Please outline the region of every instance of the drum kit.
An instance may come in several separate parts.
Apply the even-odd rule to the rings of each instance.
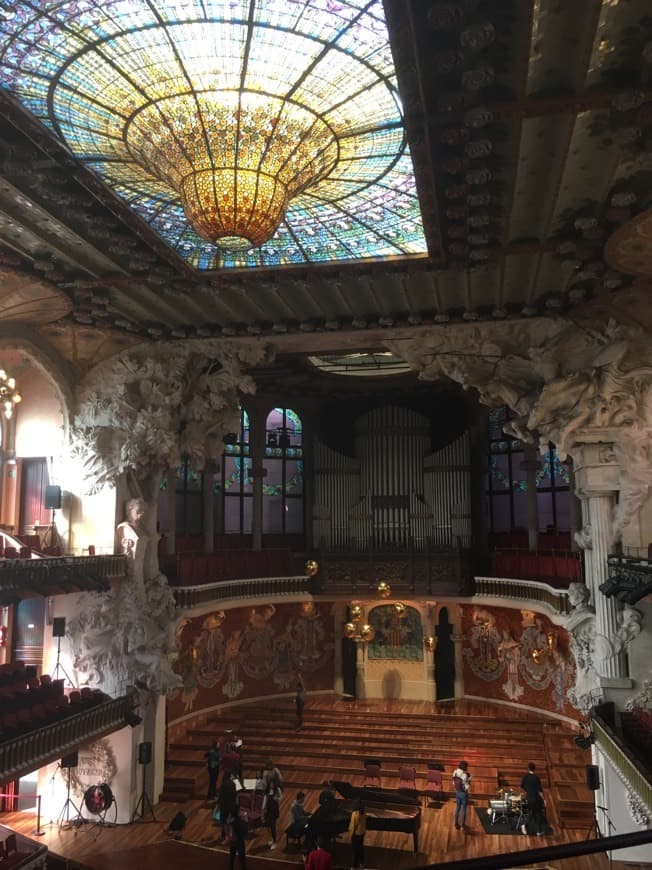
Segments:
[[[84,794],[83,801],[84,805],[89,813],[98,817],[94,822],[94,826],[115,825],[117,818],[117,805],[112,791],[108,784],[103,783],[98,785],[94,785],[87,788]],[[112,821],[107,820],[107,814],[112,810]]]
[[[520,792],[513,789],[501,789],[498,793],[498,798],[489,800],[489,808],[487,812],[491,817],[491,824],[502,823],[510,823],[515,819],[514,827],[518,829],[521,825],[525,823],[528,807],[524,796]]]

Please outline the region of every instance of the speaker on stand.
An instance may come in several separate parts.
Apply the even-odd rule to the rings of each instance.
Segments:
[[[52,621],[52,636],[57,639],[57,654],[55,667],[52,674],[52,680],[60,679],[61,675],[67,680],[71,687],[75,685],[63,666],[60,661],[61,645],[61,639],[65,636],[66,630],[66,617],[54,617]]]
[[[71,786],[71,769],[78,767],[78,753],[75,751],[61,758],[60,765],[61,769],[67,770],[67,798],[57,820],[59,829],[69,829],[76,827],[83,826],[85,822],[81,809],[76,805],[70,796]],[[74,816],[71,818],[70,810],[74,810]]]
[[[586,784],[587,788],[594,792],[600,790],[600,771],[597,765],[591,764],[586,766]],[[597,813],[597,807],[595,803],[595,796],[594,796],[593,819],[591,827],[587,834],[587,841],[592,836],[597,839],[602,837],[598,822]]]
[[[62,499],[61,486],[49,485],[45,487],[44,502],[45,509],[51,511],[51,522],[48,528],[45,532],[41,544],[41,548],[56,548],[61,547],[61,540],[56,525],[55,517],[56,511],[61,509]]]
[[[147,811],[151,815],[151,820],[155,822],[157,821],[151,801],[146,790],[146,771],[147,765],[152,761],[152,745],[151,741],[146,741],[138,744],[138,762],[142,767],[142,791],[132,817],[132,822],[136,821],[138,816],[142,822]]]

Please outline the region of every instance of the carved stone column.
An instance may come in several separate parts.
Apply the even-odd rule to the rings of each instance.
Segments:
[[[533,444],[527,443],[524,446],[524,459],[521,465],[521,469],[525,471],[527,487],[528,540],[528,547],[530,551],[536,551],[538,546],[538,532],[539,528],[538,513],[536,478],[536,474],[540,466],[538,452]]]
[[[366,649],[366,644],[361,641],[356,641],[356,700],[364,700],[366,697],[366,657],[365,653]]]
[[[599,443],[583,443],[573,450],[578,493],[582,498],[582,511],[585,522],[585,578],[596,614],[594,664],[602,686],[621,685],[622,678],[626,677],[626,664],[623,654],[614,652],[619,624],[618,616],[619,608],[617,600],[604,596],[599,587],[608,577],[608,557],[612,551],[613,514],[615,503],[615,495],[619,487],[619,468],[611,444]]]

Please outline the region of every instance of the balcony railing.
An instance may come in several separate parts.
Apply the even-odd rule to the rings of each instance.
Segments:
[[[315,583],[313,578],[302,575],[301,576],[262,578],[234,580],[226,580],[194,586],[174,587],[173,590],[178,608],[191,608],[206,603],[230,600],[291,596],[299,594],[315,594]]]
[[[106,555],[102,556],[66,557],[35,559],[0,559],[0,605],[9,605],[23,598],[38,595],[43,597],[77,591],[104,591],[109,589],[109,579],[125,576],[126,560],[123,555]]]
[[[60,757],[89,742],[123,727],[126,723],[126,718],[133,708],[133,696],[127,695],[122,697],[104,702],[42,728],[5,740],[0,745],[0,783],[7,782],[18,778]]]
[[[595,741],[595,745],[608,760],[627,789],[639,798],[649,816],[652,815],[652,783],[646,773],[636,761],[633,756],[619,738],[602,718],[594,716],[591,722],[592,731]]]
[[[504,598],[518,601],[531,605],[544,605],[557,614],[568,614],[571,610],[567,591],[556,589],[546,584],[533,581],[488,577],[475,577],[475,595],[496,598]]]

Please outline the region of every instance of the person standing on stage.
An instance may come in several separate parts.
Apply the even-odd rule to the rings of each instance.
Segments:
[[[246,850],[245,837],[248,827],[247,823],[243,817],[238,814],[234,817],[230,817],[227,823],[227,827],[229,840],[229,866],[228,870],[234,870],[235,858],[237,854],[240,864],[240,870],[246,870]]]
[[[276,849],[277,829],[277,822],[280,812],[280,801],[282,792],[277,780],[273,779],[268,786],[263,799],[262,812],[264,824],[269,828],[271,836],[268,845],[271,850]]]
[[[295,728],[297,731],[301,729],[303,722],[303,715],[305,703],[305,685],[301,671],[297,671],[296,693],[295,698],[296,720]]]
[[[220,755],[218,743],[214,740],[209,750],[205,753],[208,775],[208,785],[207,798],[211,799],[216,797],[217,785],[220,763]]]
[[[352,860],[352,867],[357,869],[364,868],[364,840],[366,832],[366,825],[367,821],[365,812],[364,805],[358,796],[353,802],[349,828],[349,832],[351,836],[352,851],[353,855]]]
[[[536,836],[541,836],[545,833],[543,816],[544,816],[545,799],[540,778],[535,772],[536,766],[534,762],[530,762],[528,766],[528,773],[523,776],[521,783],[521,788],[525,793],[529,810],[529,817],[535,827]],[[524,835],[528,834],[526,825],[522,824],[520,829]]]
[[[228,819],[232,819],[238,815],[237,793],[234,781],[230,775],[225,772],[222,779],[219,796],[220,819],[222,827],[220,842],[222,842],[226,839],[228,831]]]
[[[468,800],[468,796],[470,788],[471,777],[468,773],[468,763],[463,760],[453,772],[452,777],[456,798],[456,804],[454,820],[456,830],[464,829],[466,819]]]

